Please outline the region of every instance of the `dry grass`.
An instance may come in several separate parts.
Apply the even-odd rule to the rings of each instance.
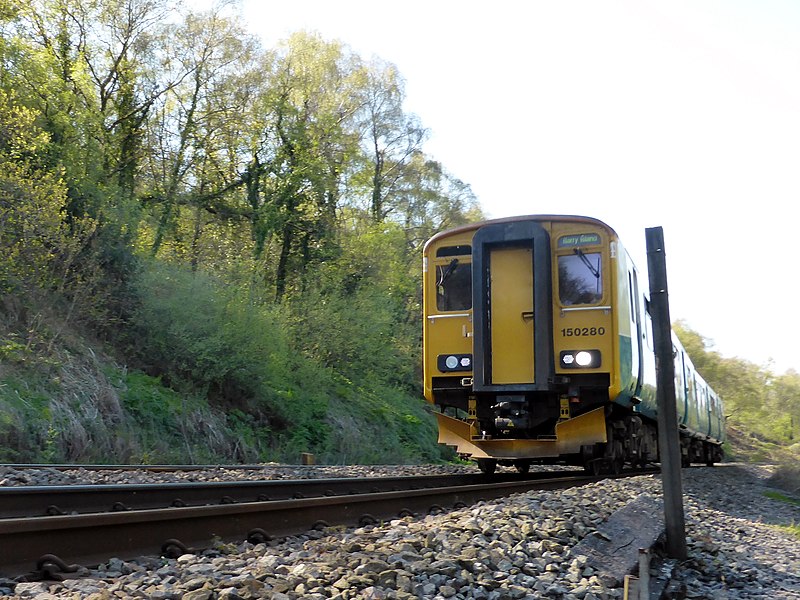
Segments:
[[[728,455],[729,460],[759,464],[767,464],[772,465],[773,473],[767,481],[770,486],[781,489],[800,498],[800,444],[795,444],[791,446],[783,446],[762,440],[729,424],[727,429],[729,450]]]
[[[797,464],[797,459],[796,457],[793,464],[780,464],[773,475],[768,480],[769,485],[789,492],[800,498],[800,465]]]

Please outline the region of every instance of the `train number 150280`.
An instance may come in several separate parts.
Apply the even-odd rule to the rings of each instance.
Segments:
[[[601,336],[606,334],[606,327],[577,327],[575,328],[562,328],[561,331],[562,336],[568,337],[579,336]]]

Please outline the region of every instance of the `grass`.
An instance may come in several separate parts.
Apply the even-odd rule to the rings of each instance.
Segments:
[[[774,491],[765,491],[764,496],[773,500],[782,502],[796,506],[800,506],[800,499],[788,496],[780,492]],[[789,525],[775,525],[779,529],[785,531],[797,538],[800,539],[800,524],[793,523]]]
[[[785,495],[779,492],[773,491],[767,491],[763,494],[769,498],[775,500],[791,504],[798,506],[800,506],[800,500]]]
[[[782,526],[780,528],[786,530],[796,538],[800,539],[800,525],[792,523],[792,525]]]

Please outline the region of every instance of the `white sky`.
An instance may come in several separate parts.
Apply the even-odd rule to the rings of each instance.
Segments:
[[[715,350],[763,365],[772,358],[776,372],[799,367],[800,322],[796,307],[800,300],[800,253],[792,240],[800,231],[796,218],[800,186],[800,2],[789,0],[568,1],[564,0],[408,0],[390,3],[371,0],[243,0],[242,17],[268,48],[298,29],[319,32],[324,38],[341,40],[365,58],[375,55],[396,64],[406,80],[407,110],[417,114],[432,134],[424,149],[450,172],[471,185],[489,217],[542,213],[584,214],[602,219],[619,233],[641,271],[646,270],[645,227],[664,227],[672,320],[684,318],[692,328],[713,341]],[[193,0],[189,5],[205,5],[208,0]]]

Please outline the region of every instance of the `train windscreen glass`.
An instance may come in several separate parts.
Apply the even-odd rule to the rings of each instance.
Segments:
[[[601,299],[603,294],[602,283],[602,262],[600,253],[585,253],[577,249],[574,254],[559,256],[558,261],[559,295],[562,305],[567,306],[586,304],[597,304]]]
[[[447,264],[436,266],[437,310],[442,311],[450,311],[469,310],[472,305],[472,284],[471,263],[463,263],[455,258]]]

